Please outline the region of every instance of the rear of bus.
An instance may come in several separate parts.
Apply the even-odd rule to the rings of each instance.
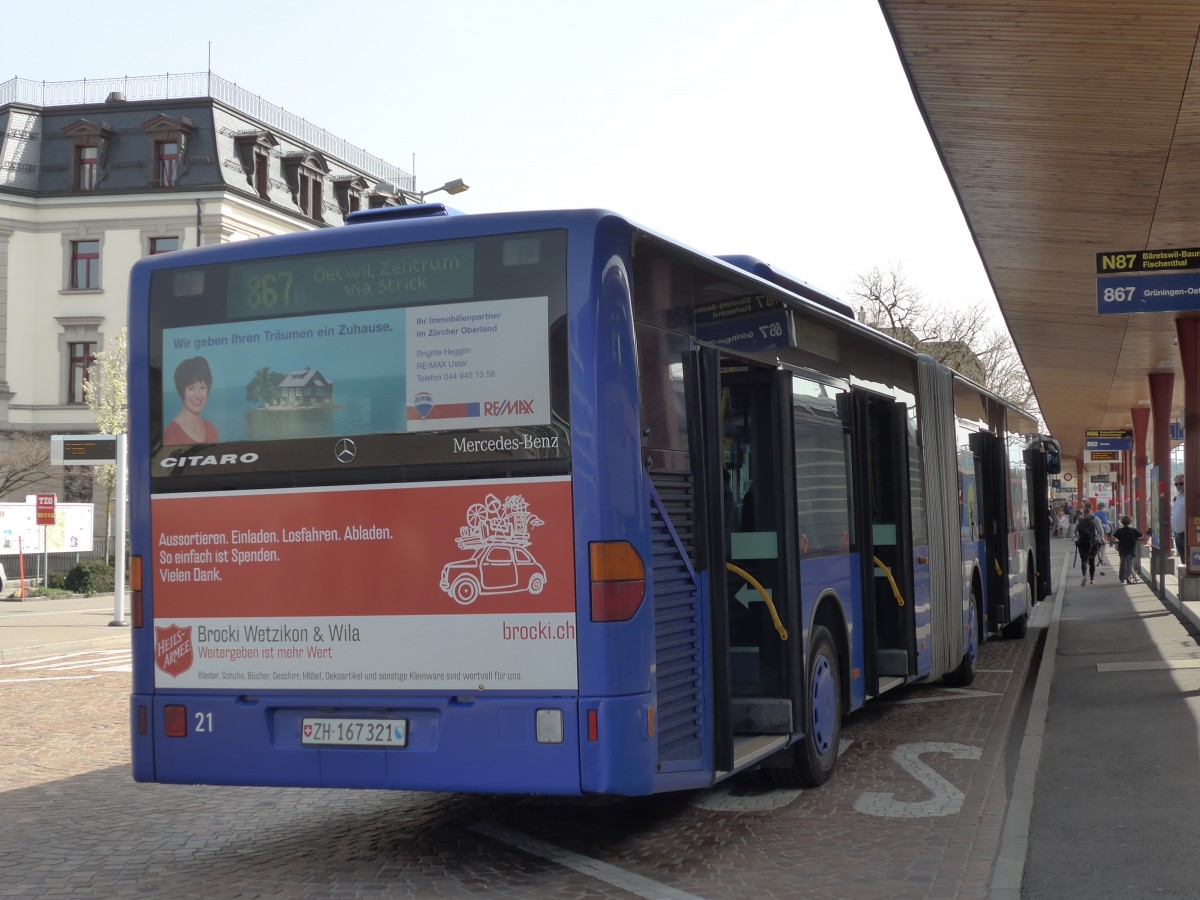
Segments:
[[[573,348],[568,334],[595,313],[590,244],[594,215],[571,234],[580,300],[568,309],[568,228],[550,215],[431,217],[426,206],[397,212],[403,218],[158,256],[134,266],[130,314],[131,499],[134,605],[133,771],[138,781],[554,793],[569,794],[617,783],[581,774],[581,767],[620,770],[620,758],[596,759],[604,702],[581,703],[580,649],[588,638],[592,562],[621,578],[641,565],[632,549],[589,557],[594,518],[582,512],[605,487],[604,464],[591,460],[579,497],[573,496],[572,415],[595,435],[600,417],[589,398],[592,341]],[[604,678],[592,674],[592,692],[604,692]],[[634,685],[647,690],[648,665]],[[646,697],[612,702],[644,707]]]

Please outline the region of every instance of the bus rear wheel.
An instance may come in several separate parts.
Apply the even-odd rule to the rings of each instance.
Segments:
[[[794,749],[791,766],[771,770],[775,782],[781,786],[794,787],[817,787],[827,782],[832,775],[838,755],[841,727],[842,686],[840,680],[840,665],[836,646],[826,626],[816,626],[813,631],[808,663],[805,699],[805,737]]]

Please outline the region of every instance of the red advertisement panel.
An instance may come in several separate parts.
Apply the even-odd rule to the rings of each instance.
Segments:
[[[233,492],[158,496],[152,502],[154,545],[152,575],[155,619],[329,616],[401,616],[574,613],[573,538],[570,480],[563,478],[260,492]]]

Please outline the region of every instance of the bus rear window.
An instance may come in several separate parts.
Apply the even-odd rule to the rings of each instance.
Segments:
[[[505,465],[567,460],[569,414],[566,388],[565,233],[552,232],[274,258],[159,271],[153,276],[151,310],[151,390],[154,476],[160,478],[319,473],[381,468],[477,464],[478,474],[493,475]]]

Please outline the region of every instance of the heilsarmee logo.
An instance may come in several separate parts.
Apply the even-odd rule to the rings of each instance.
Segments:
[[[193,654],[192,626],[182,627],[172,624],[166,627],[155,627],[155,658],[157,667],[172,677],[176,677],[191,668],[194,659]]]

